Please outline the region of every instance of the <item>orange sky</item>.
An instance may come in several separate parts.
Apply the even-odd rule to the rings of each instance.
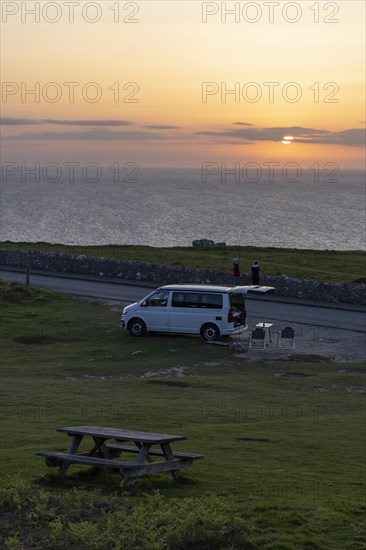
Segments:
[[[114,22],[117,2],[102,1],[82,13],[89,3],[82,0],[75,7],[74,22],[70,22],[70,13],[62,1],[50,3],[57,6],[42,12],[45,2],[40,2],[39,22],[26,9],[34,8],[36,2],[2,2],[2,74],[3,160],[68,161],[111,163],[134,161],[146,166],[200,166],[202,162],[296,161],[306,168],[314,162],[324,163],[335,162],[346,168],[364,168],[362,133],[365,119],[364,102],[364,27],[365,5],[362,1],[344,0],[334,2],[272,2],[273,23],[270,19],[268,2],[238,2],[239,11],[223,20],[222,2],[176,1],[119,2],[120,22]],[[287,146],[281,143],[284,135],[294,135],[293,143]],[[38,86],[39,97],[24,92]],[[70,102],[70,82],[74,82],[74,101]],[[226,2],[227,9],[233,9],[235,2]],[[225,96],[225,89],[238,92]],[[96,91],[102,95],[93,103]],[[115,96],[118,86],[120,94],[119,102]],[[204,99],[202,91],[212,90]],[[86,20],[99,17],[95,24]],[[302,95],[296,103],[295,94]]]

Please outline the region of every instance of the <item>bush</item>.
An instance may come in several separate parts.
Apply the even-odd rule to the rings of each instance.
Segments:
[[[169,499],[156,492],[150,495],[143,495],[136,505],[131,506],[127,496],[102,497],[98,491],[86,491],[82,489],[75,489],[63,498],[50,495],[44,490],[18,480],[12,487],[5,489],[1,492],[0,503],[1,534],[6,548],[34,549],[49,548],[56,550],[130,550],[189,550],[193,548],[201,550],[219,550],[230,549],[253,550],[257,547],[250,542],[247,525],[236,512],[234,504],[215,496],[181,499]]]
[[[8,283],[0,280],[0,302],[4,305],[23,303],[34,301],[47,301],[52,297],[53,299],[56,295],[49,291],[44,289],[37,289],[20,284],[16,282]]]

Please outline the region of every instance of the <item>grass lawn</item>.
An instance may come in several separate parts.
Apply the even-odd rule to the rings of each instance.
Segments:
[[[301,279],[312,279],[332,283],[336,282],[345,283],[359,282],[366,283],[365,262],[365,251],[338,251],[287,249],[269,247],[265,248],[247,247],[203,248],[183,247],[160,248],[145,246],[91,246],[85,247],[43,243],[13,243],[8,241],[1,243],[1,248],[21,248],[27,250],[58,251],[67,253],[126,260],[130,259],[145,262],[189,266],[225,271],[231,271],[233,257],[239,257],[241,261],[240,268],[242,273],[250,271],[250,266],[254,260],[259,260],[261,267],[261,274],[278,275],[284,274],[290,277]]]
[[[119,328],[119,312],[101,304],[54,293],[1,283],[2,319],[1,507],[0,548],[39,549],[172,549],[251,549],[280,550],[340,549],[353,550],[365,548],[362,514],[366,511],[364,495],[364,395],[359,392],[366,369],[359,364],[305,363],[299,359],[282,363],[251,363],[224,347],[207,345],[201,338],[151,335],[138,340]],[[140,479],[127,493],[117,475],[72,465],[65,480],[57,480],[52,469],[33,453],[38,450],[65,450],[68,443],[65,434],[56,433],[56,427],[81,424],[119,427],[186,435],[187,441],[177,442],[173,448],[205,455],[184,472],[178,483],[167,473]],[[280,371],[303,376],[273,376]],[[172,376],[179,371],[186,376]]]

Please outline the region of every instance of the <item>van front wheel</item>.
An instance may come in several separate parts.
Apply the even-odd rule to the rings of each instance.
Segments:
[[[203,337],[206,341],[211,341],[216,340],[219,338],[220,334],[219,330],[217,326],[213,324],[206,324],[201,328],[201,333]]]
[[[146,326],[144,322],[140,319],[136,318],[132,318],[128,324],[128,329],[131,335],[136,337],[143,336],[146,332]]]

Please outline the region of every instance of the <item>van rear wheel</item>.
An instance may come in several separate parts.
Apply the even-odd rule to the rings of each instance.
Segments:
[[[145,322],[140,319],[136,318],[132,318],[128,324],[128,330],[132,336],[138,337],[143,336],[146,332],[146,327]]]
[[[206,341],[213,341],[218,339],[220,335],[220,334],[219,330],[217,326],[211,323],[210,324],[206,324],[202,327],[201,332],[201,333],[203,337]]]

